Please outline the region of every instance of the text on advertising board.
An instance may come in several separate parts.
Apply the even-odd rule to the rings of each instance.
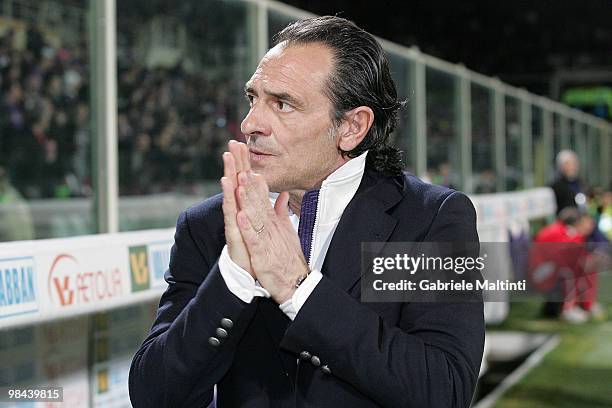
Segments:
[[[68,306],[106,300],[121,295],[123,291],[121,269],[117,266],[113,266],[91,270],[82,267],[78,259],[69,254],[60,254],[56,256],[51,265],[48,277],[48,288],[49,294],[55,303],[64,306]]]
[[[19,258],[0,260],[0,317],[16,314],[37,311],[38,309],[36,290],[34,260],[30,257]]]

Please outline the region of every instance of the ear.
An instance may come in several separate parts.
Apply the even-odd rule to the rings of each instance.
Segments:
[[[374,120],[374,113],[370,107],[364,106],[360,106],[345,113],[345,117],[342,124],[338,130],[338,147],[344,151],[348,151],[352,150],[359,145],[366,135],[371,127]]]

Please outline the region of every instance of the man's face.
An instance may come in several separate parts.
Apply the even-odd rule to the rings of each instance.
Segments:
[[[563,163],[561,170],[563,174],[569,179],[572,180],[576,178],[578,174],[579,168],[578,158],[574,155],[569,155]]]
[[[330,115],[332,107],[329,99],[324,92],[325,83],[333,67],[332,52],[323,44],[315,44],[285,46],[280,44],[270,50],[262,60],[257,69],[245,86],[246,94],[250,101],[250,110],[241,125],[241,131],[246,137],[253,170],[263,175],[271,191],[307,190],[318,186],[320,182],[344,162],[337,148],[337,142],[333,136],[333,127]]]

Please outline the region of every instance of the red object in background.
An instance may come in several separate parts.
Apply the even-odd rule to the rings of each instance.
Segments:
[[[560,221],[556,221],[556,222],[545,227],[534,237],[534,242],[539,243],[547,242],[566,243],[581,243],[585,242],[585,237],[577,233],[572,233],[568,227]]]
[[[542,292],[549,293],[556,288],[560,288],[563,295],[563,310],[575,306],[578,301],[587,311],[594,302],[596,294],[596,271],[585,270],[586,260],[590,256],[584,244],[585,237],[569,228],[563,222],[558,221],[545,227],[536,235],[529,255],[528,278],[532,286]]]

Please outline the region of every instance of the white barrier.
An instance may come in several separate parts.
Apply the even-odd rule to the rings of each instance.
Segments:
[[[168,266],[170,248],[173,242],[173,228],[113,234],[103,234],[65,238],[4,243],[0,244],[0,328],[4,328],[81,315],[144,302],[158,298],[166,287],[163,275]],[[471,196],[478,216],[478,228],[481,241],[492,242],[506,242],[513,224],[526,225],[529,220],[554,214],[555,206],[553,192],[546,187],[519,192]],[[497,306],[498,312],[489,315],[488,321],[503,319],[507,310],[507,306]]]
[[[492,194],[472,195],[470,197],[476,209],[478,226],[479,233],[484,232],[488,233],[484,239],[481,235],[480,240],[484,242],[497,242],[500,240],[494,239],[499,233],[489,233],[489,231],[497,229],[507,231],[513,229],[516,224],[523,225],[531,220],[555,215],[556,207],[554,192],[549,187],[541,187],[528,190]],[[507,242],[506,238],[500,242]]]
[[[103,234],[69,238],[16,242],[0,244],[0,328],[29,324],[86,314],[139,303],[159,298],[166,286],[163,276],[168,266],[170,248],[173,242],[173,229],[165,229],[113,234]]]

